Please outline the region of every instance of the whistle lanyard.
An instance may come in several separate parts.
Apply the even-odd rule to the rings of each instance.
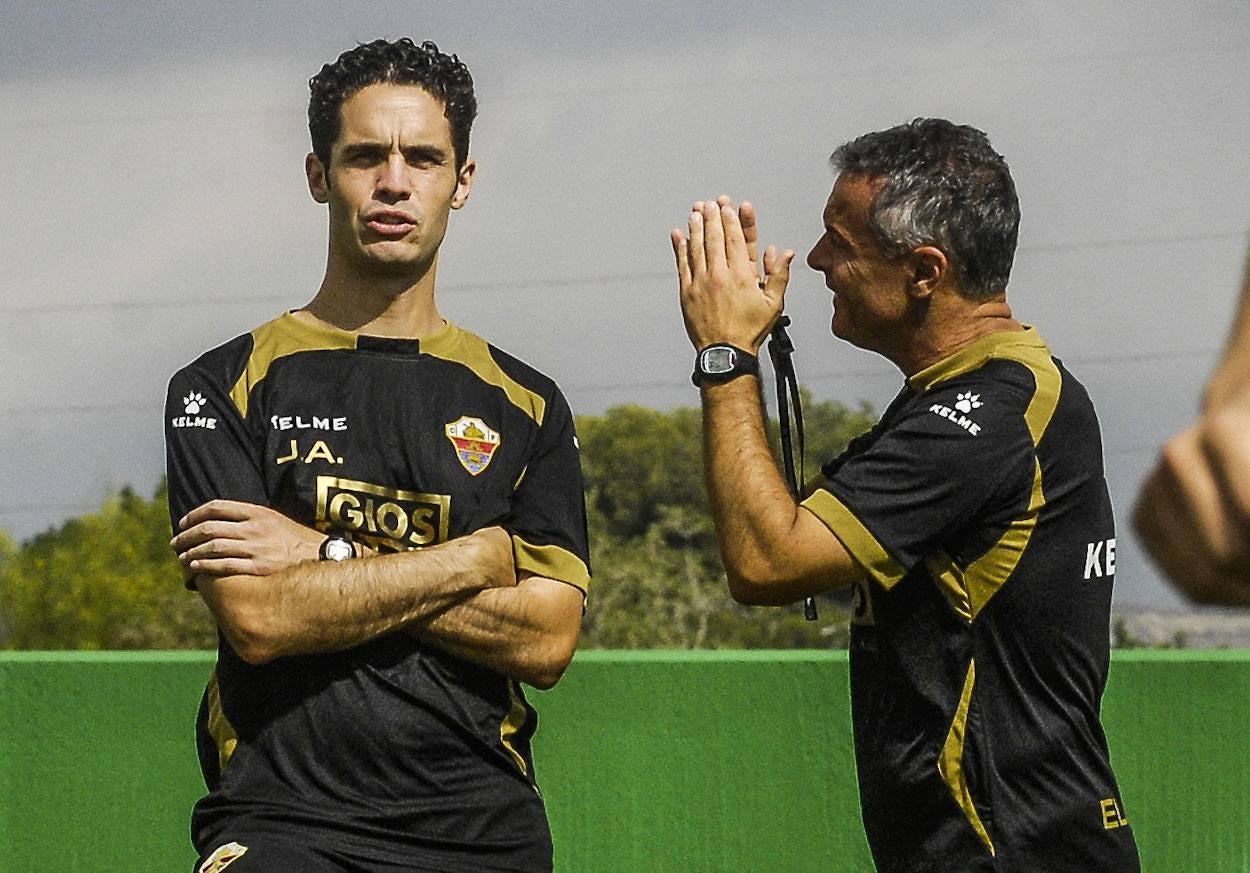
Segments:
[[[770,334],[768,349],[774,373],[777,401],[782,460],[787,483],[796,501],[801,499],[802,477],[805,452],[804,429],[800,393],[793,362],[794,345],[786,329],[790,323],[790,318],[782,313],[778,318]],[[809,621],[815,621],[818,616],[815,598],[810,596],[804,600],[804,616]],[[791,408],[793,412],[794,433],[798,440],[791,440]],[[794,450],[797,441],[797,464]]]

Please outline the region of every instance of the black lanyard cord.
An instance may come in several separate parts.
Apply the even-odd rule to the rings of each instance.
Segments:
[[[805,441],[800,392],[793,363],[794,345],[786,329],[790,323],[790,318],[782,313],[778,318],[770,334],[768,349],[774,373],[777,401],[782,460],[786,479],[793,497],[797,500],[801,499],[802,477],[805,454]],[[815,598],[809,596],[804,603],[804,612],[806,620],[813,621],[818,618]],[[796,463],[791,435],[791,405],[793,409],[794,431],[797,437],[798,454]]]

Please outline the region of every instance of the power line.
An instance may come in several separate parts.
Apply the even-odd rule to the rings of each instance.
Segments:
[[[197,297],[189,299],[124,299],[112,301],[87,301],[68,303],[48,303],[8,308],[11,315],[41,315],[105,310],[160,309],[187,309],[200,307],[243,306],[266,304],[291,304],[291,295],[265,295],[248,297]],[[655,281],[672,282],[675,274],[670,270],[580,276],[450,283],[441,287],[440,294],[487,293],[519,289],[580,287],[609,284],[638,283]],[[1016,253],[1098,250],[1143,245],[1162,245],[1243,239],[1250,237],[1250,231],[1241,230],[1232,232],[1214,232],[1177,236],[1141,236],[1116,239],[1060,243],[1044,243],[1021,246]]]
[[[28,404],[0,408],[0,418],[84,414],[125,411],[134,412],[153,412],[164,408],[164,400],[107,402],[88,404],[38,405]],[[1119,364],[1213,357],[1221,353],[1216,349],[1177,349],[1151,352],[1118,353],[1095,355],[1061,356],[1065,362],[1086,364],[1095,363]],[[592,393],[653,390],[683,387],[690,384],[685,376],[678,378],[606,383],[561,383],[565,392]],[[805,376],[802,380],[805,384],[824,384],[851,379],[890,379],[901,383],[900,374],[889,370],[860,368]]]
[[[291,295],[264,295],[247,297],[197,297],[187,300],[160,299],[144,300],[140,299],[39,304],[8,309],[11,314],[18,315],[60,313],[71,311],[138,309],[178,309],[209,306],[241,306],[265,303],[291,303]],[[676,278],[673,272],[650,271],[641,273],[603,274],[596,276],[506,280],[491,280],[440,285],[440,294],[459,294],[467,292],[494,292],[537,287],[580,287],[585,285],[648,281],[660,278],[672,281]]]
[[[93,117],[23,119],[0,126],[0,134],[36,129],[134,125],[141,123],[183,123],[194,120],[282,119],[283,123],[303,123],[303,106],[282,104],[243,111],[233,109],[211,112],[134,113]],[[850,81],[864,80],[879,81],[885,72],[896,79],[918,74],[931,78],[940,73],[930,65],[904,66],[892,65],[887,68],[858,66],[854,69],[824,75],[709,80],[705,79],[682,80],[682,93],[696,92],[740,93],[746,89],[783,89],[800,85],[835,84],[843,88]],[[1208,47],[1005,58],[962,65],[959,71],[1039,67],[1132,59],[1151,60],[1226,55],[1244,57],[1250,47],[1230,45]],[[672,94],[673,84],[665,82],[650,84],[633,81],[626,85],[606,85],[592,88],[531,90],[504,87],[486,98],[492,102],[512,104],[566,97],[590,97],[618,95]]]

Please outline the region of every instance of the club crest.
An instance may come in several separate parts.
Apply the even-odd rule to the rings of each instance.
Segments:
[[[446,425],[445,432],[455,449],[457,457],[462,465],[471,475],[476,476],[485,470],[501,442],[500,434],[486,425],[481,418],[463,416],[457,420]]]

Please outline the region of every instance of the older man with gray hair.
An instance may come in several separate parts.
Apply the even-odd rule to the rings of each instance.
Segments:
[[[1131,873],[1140,869],[1132,829],[1112,769],[1098,711],[1109,667],[1109,614],[1114,573],[1115,533],[1095,412],[1083,386],[1057,361],[1036,331],[1016,321],[1005,298],[1020,210],[1009,169],[981,131],[939,119],[919,119],[845,143],[831,158],[839,174],[823,215],[824,231],[806,258],[833,294],[833,334],[893,361],[906,381],[877,424],[821,469],[801,501],[792,498],[768,448],[758,376],[757,350],[781,313],[793,252],[766,249],[760,278],[755,210],[725,198],[693,204],[686,232],[672,231],[686,330],[697,352],[694,379],[702,391],[706,476],[731,595],[742,603],[781,605],[832,589],[854,586],[851,644],[852,710],[863,820],[875,862],[882,873],[1006,871]]]

